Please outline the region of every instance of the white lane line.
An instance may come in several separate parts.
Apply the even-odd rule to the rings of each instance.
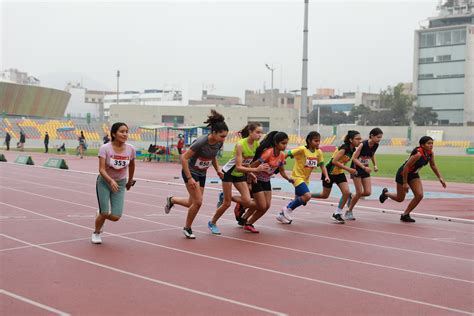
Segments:
[[[346,243],[351,243],[380,248],[420,254],[458,260],[463,261],[474,262],[474,260],[470,259],[427,252],[396,247],[376,244],[333,237],[326,236],[322,235],[291,231],[280,229],[280,230],[297,234],[339,241]],[[15,189],[8,187],[0,186],[0,188],[16,191],[32,195],[39,196],[39,197],[53,200],[71,204],[90,208],[97,209],[97,207],[92,207],[87,205],[55,198],[26,191]],[[43,184],[37,184],[37,185],[59,189],[65,191],[70,191],[76,193],[76,191],[59,187],[52,186]],[[151,206],[155,206],[150,204],[141,202],[135,201],[128,199],[128,202],[142,205]],[[28,183],[35,183],[33,182],[14,179],[10,180]],[[89,193],[82,193],[85,195],[90,195],[95,196],[95,194]],[[133,216],[129,215],[123,215],[125,216],[134,218]],[[272,229],[276,229],[267,226],[263,226]]]
[[[458,218],[428,214],[418,213],[412,212],[411,215],[413,217],[425,218],[439,220],[443,220],[453,222],[458,222],[463,223],[474,224],[474,220]],[[97,175],[97,173],[92,172],[75,170],[53,169],[41,166],[31,166],[14,164],[13,162],[6,162],[6,164],[11,164],[16,166],[39,168],[64,172],[83,174],[92,175]],[[387,213],[400,215],[402,211],[377,207],[357,206],[357,208],[380,213]],[[152,183],[156,183],[179,186],[184,186],[184,184],[175,182],[156,180],[147,179],[141,178],[134,178],[140,181]],[[338,202],[333,202],[317,201],[312,199],[308,203],[328,205],[334,205]],[[291,199],[291,197],[278,195],[273,194],[272,196],[276,198],[287,200]],[[215,188],[210,186],[205,189],[219,191],[222,189],[220,188]]]
[[[396,296],[379,292],[345,285],[308,277],[293,274],[265,268],[221,258],[202,254],[168,246],[145,241],[123,236],[116,236],[118,237],[132,241],[141,243],[152,246],[200,257],[239,266],[271,273],[321,284],[333,286],[355,291],[364,293],[403,301],[432,307],[471,315],[470,312],[451,308],[444,306]],[[53,217],[6,203],[0,202],[0,204],[5,204],[22,210],[34,214],[47,217],[54,219]],[[58,221],[75,226],[82,226],[77,224],[71,223],[58,219]],[[36,245],[28,243],[28,244],[36,248]],[[51,249],[40,247],[49,251]],[[81,227],[88,229],[85,225]],[[14,238],[9,236],[4,236],[8,238]],[[110,234],[115,236],[114,234]]]
[[[4,289],[0,289],[0,294],[3,294],[11,297],[21,301],[32,305],[48,311],[62,316],[68,316],[71,315],[67,313],[54,308],[38,302],[32,300],[20,295],[11,292]],[[5,309],[4,312],[8,312]]]
[[[89,264],[95,266],[99,267],[126,275],[158,284],[170,287],[202,296],[225,302],[270,314],[282,316],[286,314],[271,310],[254,305],[241,302],[216,295],[196,290],[186,287],[163,281],[120,269],[109,266],[96,262],[47,248],[27,242],[5,234],[0,234],[0,236],[13,240],[17,242],[23,243],[32,247],[74,260]]]

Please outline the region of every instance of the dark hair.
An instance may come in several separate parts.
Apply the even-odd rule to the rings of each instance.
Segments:
[[[268,133],[262,141],[256,151],[253,161],[257,160],[262,154],[264,150],[265,150],[271,147],[275,147],[277,144],[286,139],[288,139],[288,135],[286,133],[277,131],[273,131],[269,133]]]
[[[384,133],[383,132],[380,128],[376,127],[378,128],[373,128],[369,133],[369,137],[372,136],[376,136]]]
[[[122,122],[117,122],[113,124],[110,131],[111,139],[113,142],[115,139],[114,133],[115,135],[121,126],[126,126],[128,129],[128,125],[126,123]]]
[[[262,126],[260,123],[256,122],[252,122],[250,123],[249,123],[243,128],[238,132],[242,138],[245,138],[249,136],[250,132],[251,132],[258,128]]]
[[[312,139],[319,138],[321,137],[320,133],[316,131],[311,131],[306,137],[306,148],[310,149],[309,148],[310,146],[309,144]]]
[[[419,141],[419,145],[421,146],[425,144],[429,141],[433,141],[433,138],[429,136],[425,136],[421,137]]]
[[[223,115],[214,110],[211,110],[211,115],[209,115],[207,120],[203,123],[208,125],[206,127],[210,127],[212,132],[218,133],[222,131],[227,131],[229,130],[225,122],[224,121],[225,119]]]
[[[353,130],[349,130],[347,134],[344,139],[344,143],[346,146],[350,146],[350,140],[352,140],[356,135],[361,134],[357,131]]]

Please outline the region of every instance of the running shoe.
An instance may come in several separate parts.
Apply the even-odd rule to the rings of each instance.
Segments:
[[[183,230],[183,234],[187,237],[185,238],[191,239],[195,239],[195,235],[193,233],[191,228],[189,227],[184,227]]]
[[[244,231],[246,232],[255,233],[259,233],[259,231],[255,229],[253,225],[251,224],[246,224],[243,228]]]
[[[220,192],[218,197],[217,208],[218,208],[223,204],[224,198],[224,193],[222,192]]]
[[[214,224],[210,221],[208,223],[208,227],[212,234],[216,235],[220,235],[221,234],[219,228]]]
[[[164,208],[166,214],[170,213],[171,209],[174,205],[172,202],[172,196],[168,196],[166,199],[166,204]]]
[[[347,211],[345,214],[345,220],[356,220],[354,216],[353,217],[353,212],[351,211]]]
[[[92,243],[95,244],[101,244],[102,242],[100,235],[101,234],[96,233],[92,233],[91,240]]]
[[[416,221],[412,218],[411,218],[409,214],[402,214],[400,218],[401,221],[406,222],[414,222]]]
[[[289,224],[292,222],[292,218],[291,216],[292,210],[286,207],[283,207],[281,211],[281,215],[282,213],[283,215],[287,220]]]
[[[290,221],[284,216],[283,212],[280,212],[276,217],[277,221],[278,221],[283,224],[291,224],[292,221]]]
[[[248,221],[244,218],[239,218],[237,222],[238,222],[238,225],[243,227],[244,226],[246,225],[246,221]]]
[[[344,224],[345,222],[341,215],[342,214],[335,214],[335,212],[332,216],[333,221],[334,221],[339,224]]]
[[[382,192],[379,197],[380,204],[381,203],[383,203],[387,200],[388,196],[387,198],[386,194],[388,191],[388,189],[387,188],[383,188]]]

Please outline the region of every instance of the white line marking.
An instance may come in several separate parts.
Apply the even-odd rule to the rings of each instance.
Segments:
[[[364,293],[393,299],[432,307],[471,315],[470,312],[451,308],[449,307],[438,305],[416,300],[396,296],[375,291],[368,290],[340,284],[313,278],[301,276],[293,274],[260,267],[252,265],[221,258],[206,255],[168,246],[145,241],[123,236],[116,236],[121,238],[153,246],[191,255],[222,262],[253,269],[290,277],[313,282],[342,288]],[[85,262],[89,262],[89,260],[76,257],[59,252],[23,241],[17,239],[13,237],[2,234],[0,235],[16,241],[25,243],[33,247],[37,247],[45,250],[69,257],[78,259]],[[0,203],[23,210],[27,212],[54,219],[56,218],[33,211],[12,205],[1,202]],[[58,221],[81,227],[80,225],[57,219]],[[104,266],[105,268],[115,269],[115,268]],[[89,229],[88,227],[82,226],[84,228]],[[102,265],[98,263],[96,264],[102,266]]]
[[[290,231],[292,233],[310,236],[332,240],[341,241],[347,243],[352,243],[380,248],[400,251],[420,254],[427,255],[470,262],[474,262],[474,260],[465,258],[458,257],[426,252],[414,250],[395,247],[375,244],[364,242],[345,239],[314,234],[300,232]],[[11,188],[9,187],[0,186],[0,188],[16,191],[32,195],[39,196],[39,197],[53,200],[94,209],[98,208],[87,205],[55,198],[30,192]],[[76,193],[76,191],[48,185],[35,183],[37,185],[59,189],[65,191],[70,191]],[[128,200],[129,203],[133,203],[137,204],[151,206],[155,206],[150,204],[131,200]],[[16,181],[28,183],[32,183],[34,182],[19,180],[11,178],[11,180]],[[129,215],[124,215],[124,216],[138,219],[145,220],[145,219],[140,218]],[[95,194],[89,193],[82,193],[84,194],[91,195],[95,196]],[[271,227],[264,226],[273,229]],[[165,225],[165,224],[159,223]]]
[[[441,216],[428,214],[416,213],[412,212],[411,215],[413,217],[425,218],[455,222],[474,224],[474,220],[470,220],[466,219]],[[62,172],[66,172],[83,174],[92,175],[97,175],[97,173],[84,171],[75,170],[55,169],[51,169],[46,167],[33,165],[34,166],[21,165],[15,164],[12,162],[6,162],[7,164],[11,164],[17,166],[31,168],[31,167],[57,171]],[[357,206],[357,208],[364,209],[370,211],[374,211],[380,213],[388,213],[400,215],[403,212],[401,211],[390,209],[379,208],[364,206]],[[184,183],[179,183],[166,181],[146,179],[142,178],[134,178],[137,180],[145,182],[156,183],[179,186],[184,186]],[[310,200],[309,203],[317,204],[334,205],[335,202],[329,202]],[[285,196],[275,195],[271,196],[285,200],[291,199],[291,197]],[[206,187],[206,189],[220,191],[222,188]]]
[[[116,272],[162,285],[170,287],[206,297],[248,308],[275,315],[279,315],[282,316],[286,314],[264,308],[254,305],[248,304],[234,300],[223,297],[181,286],[171,283],[152,278],[142,275],[109,266],[85,259],[58,251],[47,248],[27,242],[5,234],[0,234],[0,235],[10,239],[30,246],[36,248],[61,256],[78,261],[82,262]]]
[[[14,293],[8,291],[4,289],[0,289],[0,294],[3,294],[32,305],[48,311],[62,316],[67,316],[71,315],[67,313],[56,309],[54,308],[40,303],[27,298]],[[2,311],[6,312],[8,311],[4,310]]]

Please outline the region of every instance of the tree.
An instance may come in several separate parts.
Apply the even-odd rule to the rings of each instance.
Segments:
[[[321,107],[320,110],[320,124],[328,125],[332,125],[343,124],[348,123],[350,120],[348,116],[343,112],[332,112],[332,110],[328,107]],[[308,122],[311,124],[317,124],[317,109],[308,114]]]
[[[367,116],[373,112],[371,109],[362,104],[358,105],[360,106],[354,107],[352,108],[350,112],[349,117],[350,122],[355,123],[357,122],[360,125],[367,125],[366,118]]]
[[[417,126],[421,126],[432,125],[432,124],[437,122],[437,113],[433,111],[431,107],[415,107],[413,119],[413,121]]]
[[[409,120],[408,115],[412,108],[415,97],[407,94],[403,93],[403,84],[399,83],[393,88],[389,86],[386,90],[381,92],[380,96],[381,108],[386,109],[390,109],[393,121],[393,125],[409,125]]]

